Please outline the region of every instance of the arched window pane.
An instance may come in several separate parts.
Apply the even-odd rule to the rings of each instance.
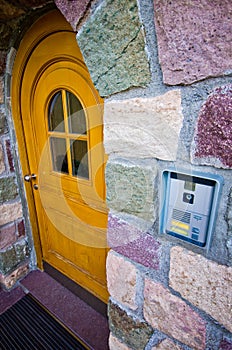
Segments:
[[[48,117],[49,131],[65,132],[64,131],[64,116],[63,111],[62,98],[61,91],[60,91],[56,93],[52,98],[49,105]]]
[[[72,133],[81,134],[85,134],[87,133],[86,126],[86,119],[83,107],[77,97],[72,94],[73,93],[67,92],[66,91],[67,108],[69,123],[69,132]]]

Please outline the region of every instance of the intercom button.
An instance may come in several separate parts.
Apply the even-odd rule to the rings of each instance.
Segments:
[[[203,217],[199,215],[195,215],[197,214],[193,215],[193,218],[198,221],[201,221]]]
[[[191,238],[192,236],[192,240],[193,239],[197,241],[199,237],[197,234],[192,234]]]
[[[192,227],[192,232],[198,234],[199,234],[200,230],[198,229],[200,228]]]

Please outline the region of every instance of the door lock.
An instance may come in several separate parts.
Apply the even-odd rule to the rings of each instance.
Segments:
[[[27,182],[31,182],[31,181],[36,179],[37,176],[35,174],[31,174],[31,175],[28,174],[24,176],[24,180]]]

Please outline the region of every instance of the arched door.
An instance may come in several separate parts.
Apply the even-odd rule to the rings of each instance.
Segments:
[[[21,134],[18,130],[19,139],[23,131],[24,140],[19,142],[26,183],[25,182],[33,226],[35,219],[38,224],[39,240],[41,247],[41,258],[102,300],[106,302],[108,297],[106,286],[106,276],[105,265],[107,250],[106,238],[107,210],[105,203],[104,161],[102,114],[102,101],[94,87],[77,44],[74,32],[56,10],[42,18],[33,25],[24,38],[19,48],[14,66],[12,82],[12,96],[13,112],[17,131],[18,117],[21,121]],[[25,143],[26,153],[23,149]]]

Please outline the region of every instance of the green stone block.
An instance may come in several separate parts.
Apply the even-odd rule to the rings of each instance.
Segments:
[[[6,250],[0,251],[0,271],[3,275],[9,272],[13,267],[17,265],[17,258],[15,250],[13,246],[12,246]]]
[[[7,133],[7,128],[5,115],[1,112],[1,109],[0,112],[0,135],[5,133],[6,131]]]
[[[29,257],[29,252],[28,243],[24,240],[20,241],[15,243],[15,244],[8,248],[0,251],[0,272],[4,275],[8,273]]]
[[[0,181],[0,203],[6,202],[7,201],[12,200],[16,198],[18,194],[18,189],[15,182],[15,178],[11,177],[7,177],[9,178],[1,178]]]
[[[16,255],[18,262],[20,262],[29,257],[29,251],[27,243],[23,240],[24,241],[18,242],[15,246]]]
[[[77,35],[77,40],[85,61],[90,73],[94,84],[101,96],[107,96],[127,89],[133,87],[146,86],[150,80],[150,73],[148,59],[145,50],[145,44],[142,26],[140,22],[136,0],[105,0],[92,16],[89,19]]]
[[[147,221],[154,221],[155,209],[158,204],[157,201],[157,197],[154,184],[157,173],[157,169],[153,167],[149,167],[130,162],[118,160],[114,160],[112,161],[108,161],[106,168],[107,205],[108,203],[109,208],[116,210],[116,211],[134,215]]]
[[[135,316],[129,315],[117,305],[110,301],[108,305],[109,326],[111,331],[117,338],[122,340],[122,342],[126,343],[129,347],[135,350],[139,350],[144,349],[149,340],[153,333],[153,329],[144,321]]]

